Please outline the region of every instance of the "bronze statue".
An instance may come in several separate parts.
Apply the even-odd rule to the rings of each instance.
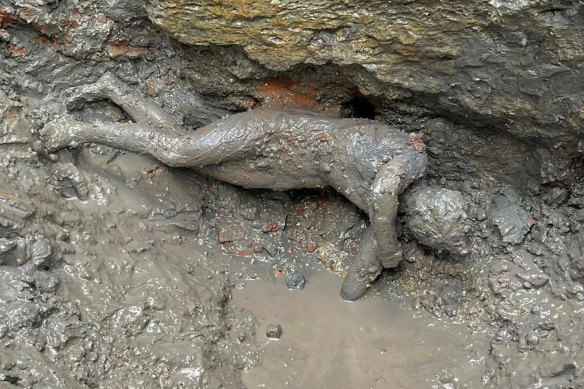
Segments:
[[[193,131],[186,131],[167,113],[153,102],[132,94],[127,86],[108,73],[96,83],[79,88],[72,101],[108,98],[127,112],[134,122],[126,123],[82,123],[67,115],[46,124],[41,135],[45,148],[50,151],[87,142],[97,143],[129,151],[146,153],[170,166],[192,168],[226,182],[248,188],[287,189],[332,187],[369,215],[370,223],[357,254],[342,285],[341,296],[347,300],[356,300],[366,291],[369,285],[380,273],[382,268],[395,268],[403,257],[396,235],[395,222],[398,206],[398,197],[406,187],[424,174],[427,162],[420,136],[410,135],[382,123],[364,119],[342,119],[326,117],[310,111],[283,107],[264,107],[233,115]]]

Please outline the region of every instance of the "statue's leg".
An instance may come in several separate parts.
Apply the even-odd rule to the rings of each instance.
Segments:
[[[50,152],[67,147],[75,147],[81,143],[96,143],[124,150],[148,154],[164,163],[174,166],[184,166],[186,162],[185,152],[188,148],[186,143],[191,139],[186,136],[176,136],[173,131],[168,132],[158,127],[137,123],[86,123],[80,122],[70,115],[64,115],[48,123],[41,129],[40,134],[41,141],[46,151]]]
[[[395,220],[398,208],[398,195],[409,185],[424,174],[428,158],[424,154],[411,150],[396,157],[380,169],[371,188],[371,201],[369,213],[371,224],[362,241],[357,257],[352,264],[342,286],[341,295],[344,299],[352,301],[358,299],[368,288],[370,284],[380,273],[382,268],[392,268],[397,266],[403,257],[395,229]]]
[[[182,130],[174,117],[162,109],[159,105],[152,101],[144,98],[135,93],[130,87],[108,72],[99,78],[97,82],[70,89],[68,99],[68,108],[72,109],[87,101],[93,101],[99,99],[108,99],[120,107],[136,122],[156,126],[171,127],[180,132]]]
[[[168,165],[178,167],[199,168],[220,163],[233,158],[241,158],[248,154],[258,142],[267,142],[264,123],[259,121],[253,111],[247,111],[210,124],[195,131],[177,133],[174,128],[164,127],[139,123],[81,123],[70,115],[63,116],[46,124],[41,131],[41,140],[45,149],[50,152],[67,147],[75,147],[81,143],[96,143],[124,150],[148,154]]]

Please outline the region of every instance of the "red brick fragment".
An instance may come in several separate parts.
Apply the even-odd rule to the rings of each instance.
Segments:
[[[8,50],[10,59],[11,58],[20,58],[24,57],[28,54],[27,53],[26,49],[22,46],[15,44],[10,44],[10,43],[6,45],[6,49]]]
[[[8,10],[4,9],[0,9],[0,29],[5,29],[10,26],[15,25],[17,22],[17,17],[13,14],[9,13]]]

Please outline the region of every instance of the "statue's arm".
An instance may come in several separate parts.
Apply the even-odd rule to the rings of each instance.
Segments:
[[[381,167],[371,187],[372,194],[371,209],[369,213],[376,246],[376,255],[386,269],[396,267],[403,257],[397,238],[395,224],[398,208],[398,197],[405,188],[424,174],[427,163],[427,157],[423,154],[413,150],[397,156]]]

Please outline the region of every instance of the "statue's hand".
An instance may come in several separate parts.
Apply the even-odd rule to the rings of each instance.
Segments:
[[[79,133],[81,127],[81,123],[77,122],[72,116],[64,115],[65,116],[60,116],[45,124],[39,131],[39,138],[43,148],[49,153],[67,147],[77,147],[78,144],[76,135]]]
[[[403,258],[403,253],[401,247],[397,246],[394,251],[387,251],[377,250],[376,253],[377,258],[380,260],[384,268],[396,268]]]

